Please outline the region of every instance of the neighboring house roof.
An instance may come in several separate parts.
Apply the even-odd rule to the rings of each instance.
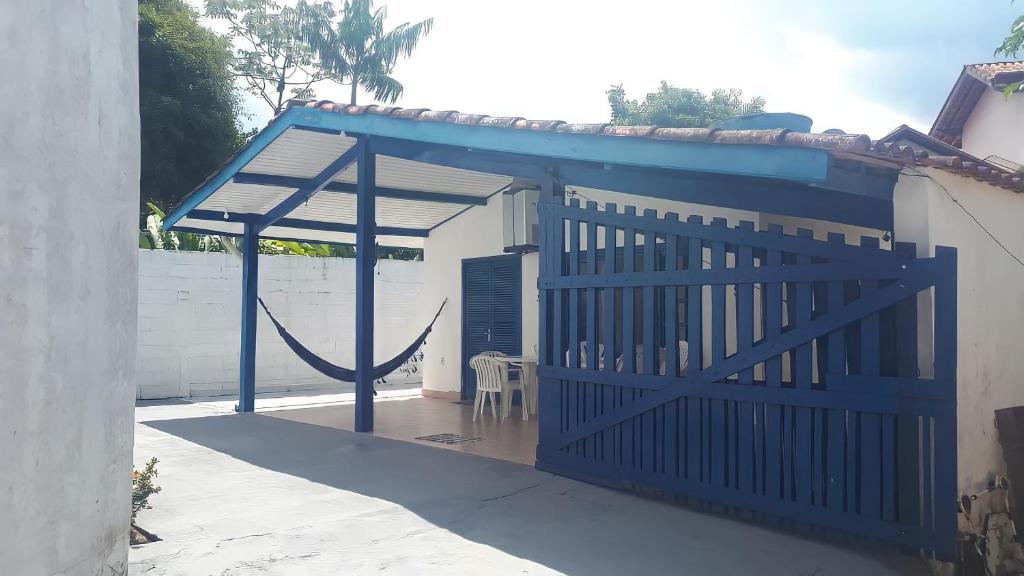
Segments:
[[[951,144],[903,124],[892,131],[877,141],[879,143],[907,146],[913,148],[916,152],[925,151],[932,156],[957,156],[967,160],[979,162],[982,161],[966,153],[961,149]]]
[[[898,128],[884,138],[874,142],[866,135],[836,133],[823,134],[795,132],[783,129],[767,130],[723,130],[715,128],[666,128],[654,126],[620,126],[607,123],[573,124],[557,120],[532,120],[519,117],[495,117],[451,111],[435,111],[428,109],[336,104],[330,101],[294,100],[288,103],[290,107],[305,107],[349,115],[381,115],[416,122],[435,122],[508,128],[520,130],[584,134],[602,137],[637,138],[723,144],[750,144],[827,150],[839,157],[871,164],[883,162],[891,166],[904,165],[932,166],[952,173],[989,182],[994,185],[1020,192],[1024,191],[1024,177],[978,159],[954,147],[906,126]],[[914,147],[912,137],[925,144]]]
[[[948,171],[980,180],[986,180],[1005,188],[1020,192],[1024,191],[1024,175],[1010,171],[1003,167],[976,157],[950,144],[903,124],[872,144],[876,150],[883,145],[912,148],[919,163],[922,154],[929,156],[926,162]]]
[[[1002,88],[1011,83],[1024,80],[1024,61],[971,64],[965,65],[937,117],[929,133],[932,136],[958,147],[965,123],[985,90]]]

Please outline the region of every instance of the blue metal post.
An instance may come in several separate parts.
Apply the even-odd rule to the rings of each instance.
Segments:
[[[375,156],[364,144],[358,157],[357,176],[357,221],[356,244],[357,261],[356,284],[356,381],[355,432],[373,432],[373,413],[374,310],[374,268],[376,251],[375,196]]]
[[[244,227],[243,246],[243,276],[240,366],[240,378],[238,412],[254,412],[256,346],[257,324],[258,262],[258,247],[259,237],[254,224],[246,223]]]

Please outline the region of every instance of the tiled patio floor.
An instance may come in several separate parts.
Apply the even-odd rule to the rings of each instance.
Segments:
[[[472,406],[442,399],[419,396],[392,399],[375,402],[375,415],[374,436],[411,442],[530,465],[534,464],[538,433],[536,414],[528,421],[522,421],[519,406],[513,406],[511,416],[503,421],[491,417],[489,405],[475,423],[472,419]],[[353,430],[354,405],[350,404],[279,410],[265,413],[276,418],[350,431]],[[451,433],[472,440],[450,444],[422,440],[418,438]]]

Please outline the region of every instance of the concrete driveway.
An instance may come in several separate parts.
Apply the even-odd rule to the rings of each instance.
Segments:
[[[926,573],[921,561],[843,548],[581,483],[508,462],[256,414],[224,414],[226,408],[195,405],[138,407],[135,434],[135,464],[156,455],[162,492],[152,498],[153,509],[141,512],[138,523],[164,540],[131,549],[130,573],[151,576],[170,574],[434,574],[671,574],[848,575]]]

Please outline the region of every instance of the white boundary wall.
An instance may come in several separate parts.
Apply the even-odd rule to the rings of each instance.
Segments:
[[[231,254],[139,250],[139,316],[137,397],[142,399],[238,394],[240,331],[241,261]],[[259,263],[259,293],[281,323],[304,345],[334,364],[354,368],[355,259],[261,255]],[[420,333],[439,304],[421,300],[423,262],[381,260],[375,278],[375,362],[389,359],[406,347]],[[351,385],[336,382],[311,369],[285,345],[261,308],[258,327],[256,381],[257,393],[323,389],[338,391]],[[414,383],[422,380],[418,363],[386,379],[390,383]]]

